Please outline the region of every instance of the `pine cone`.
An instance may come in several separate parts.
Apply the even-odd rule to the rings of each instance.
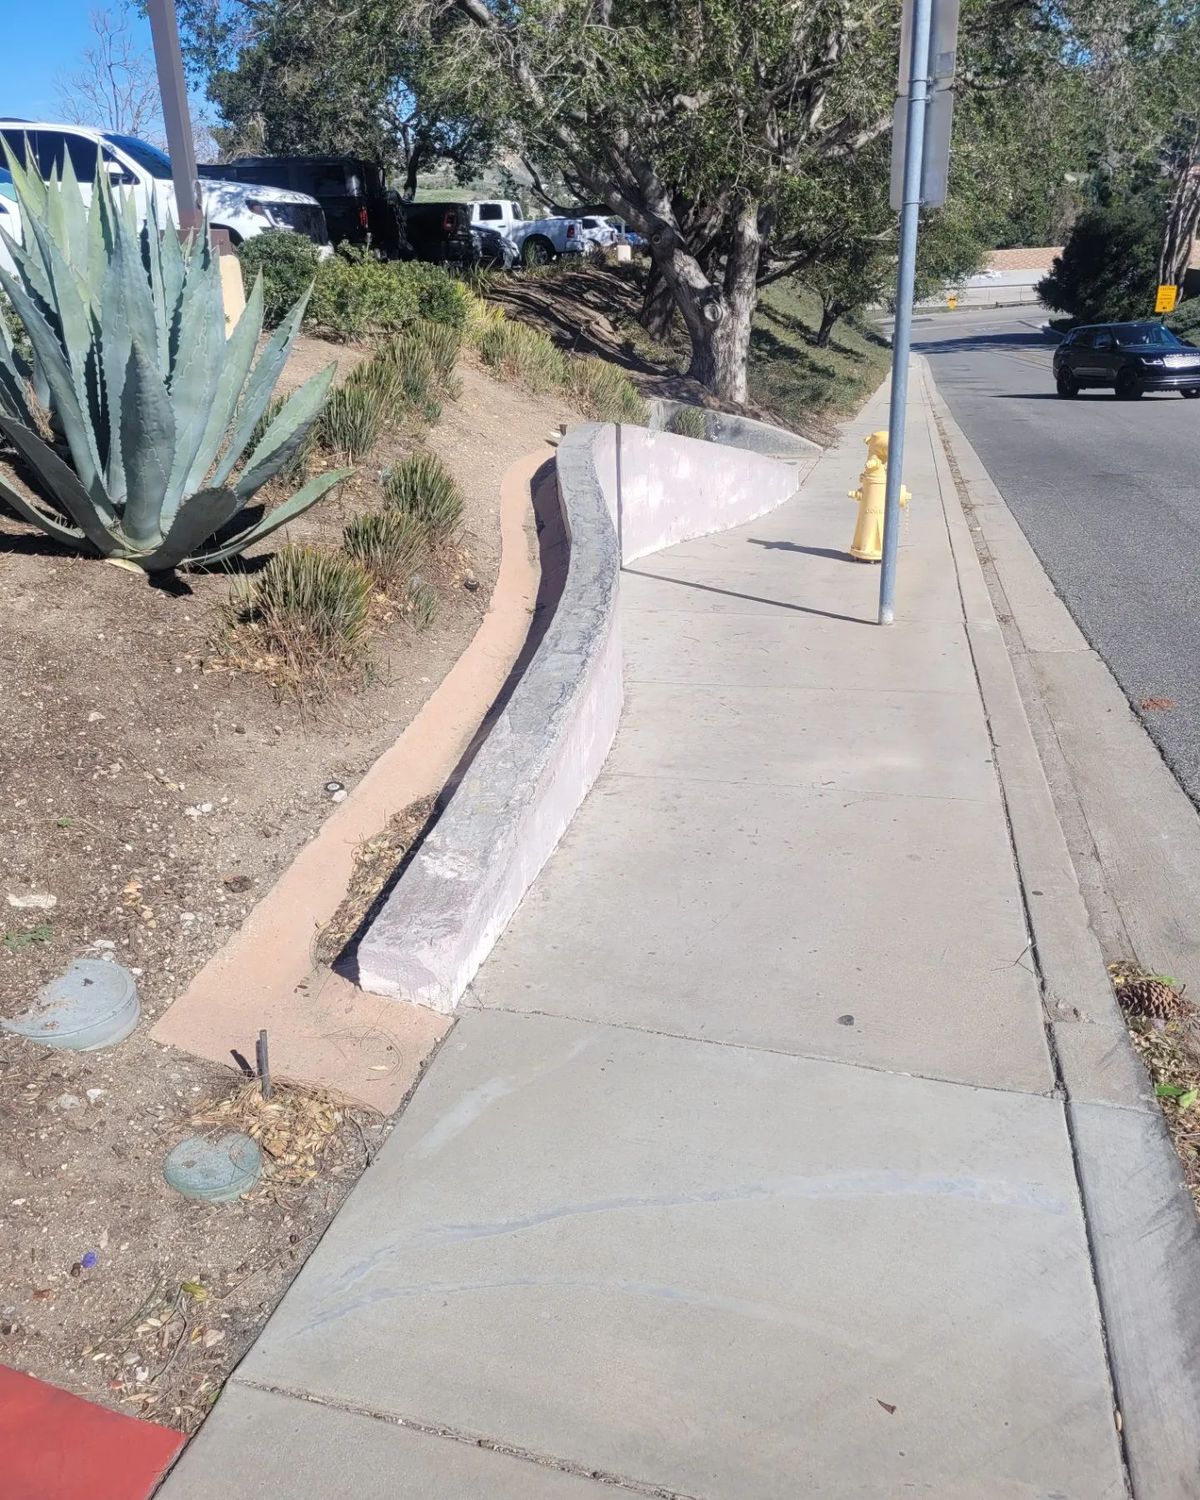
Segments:
[[[1160,978],[1146,974],[1127,977],[1114,977],[1114,989],[1120,1005],[1126,1014],[1159,1023],[1185,1020],[1193,1014],[1194,1008],[1181,992]]]

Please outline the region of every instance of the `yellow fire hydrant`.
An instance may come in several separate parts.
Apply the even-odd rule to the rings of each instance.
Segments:
[[[868,448],[868,459],[860,477],[860,487],[847,493],[859,504],[858,520],[850,550],[851,557],[864,562],[879,562],[882,558],[882,550],[888,451],[888,432],[880,429],[864,439]],[[907,507],[912,496],[902,485],[899,500],[901,507]]]

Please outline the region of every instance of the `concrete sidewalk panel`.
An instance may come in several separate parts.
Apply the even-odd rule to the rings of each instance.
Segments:
[[[607,1500],[614,1500],[614,1489],[574,1475],[446,1437],[408,1429],[393,1422],[245,1386],[232,1384],[159,1493],[159,1500],[277,1500],[285,1496],[317,1500]]]
[[[696,687],[737,686],[846,686],[873,691],[975,691],[975,679],[963,627],[937,623],[904,623],[882,631],[871,618],[845,617],[799,606],[761,616],[696,614],[667,630],[659,613],[630,606],[621,613],[628,679],[688,683]],[[707,586],[682,582],[676,586],[681,600],[694,590],[704,592]]]
[[[1047,1092],[1054,1086],[1024,920],[999,805],[832,790],[658,780],[606,772],[469,993],[469,1003],[571,1016],[1032,1092]]]
[[[716,689],[700,698],[686,685],[635,681],[627,692],[627,722],[608,762],[608,770],[673,780],[696,779],[941,798],[996,804],[996,781],[990,742],[983,719],[961,695],[902,693],[853,695],[837,688],[777,688],[765,701],[761,690],[730,686]],[[945,757],[935,763],[924,750],[930,736],[940,744]],[[681,736],[679,727],[686,717],[689,732]]]
[[[1061,1107],[1057,1102],[546,1018],[469,1013],[452,1033],[392,1136],[241,1367],[238,1378],[366,1408],[700,1500],[792,1500],[796,1495],[888,1500],[905,1493],[969,1500],[1028,1500],[1033,1494],[1116,1500],[1125,1493],[1086,1245]]]

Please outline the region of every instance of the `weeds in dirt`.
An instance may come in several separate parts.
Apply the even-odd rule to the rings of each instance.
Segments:
[[[391,340],[376,357],[385,362],[393,373],[398,399],[409,410],[419,415],[427,424],[432,425],[440,418],[441,408],[436,396],[437,384],[433,360],[427,348],[415,338],[406,334]]]
[[[601,422],[623,422],[645,426],[649,418],[648,407],[626,374],[614,365],[592,355],[571,360],[568,370],[568,385],[575,403],[583,414]]]
[[[359,563],[370,575],[379,588],[387,592],[408,576],[429,550],[431,540],[428,528],[417,516],[397,508],[390,508],[382,512],[359,516],[350,521],[343,531],[342,546],[345,553]]]
[[[701,408],[684,404],[674,412],[666,429],[674,434],[700,440],[707,440],[707,421]]]
[[[15,953],[33,944],[49,942],[54,934],[50,923],[40,923],[30,929],[4,932],[0,937],[0,943],[7,952]]]
[[[365,666],[370,624],[371,577],[355,558],[298,543],[283,545],[260,574],[254,576],[235,616],[253,628],[272,662],[279,666],[277,677],[281,684],[297,689],[319,687],[331,673],[358,672]]]
[[[478,340],[479,354],[486,364],[498,370],[504,378],[522,382],[535,392],[546,392],[565,385],[567,377],[567,360],[547,335],[522,323],[502,320],[483,331]]]
[[[464,507],[464,499],[455,479],[442,460],[431,454],[417,454],[403,460],[394,467],[386,477],[384,488],[388,504],[396,510],[421,522],[435,541],[443,544],[451,538],[461,524]]]

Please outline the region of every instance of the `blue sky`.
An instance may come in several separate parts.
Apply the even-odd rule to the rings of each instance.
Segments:
[[[90,43],[89,16],[94,9],[119,8],[119,3],[106,5],[103,0],[18,0],[5,6],[2,83],[0,94],[0,114],[36,119],[58,118],[55,78],[77,68],[82,52]],[[149,51],[150,40],[148,23],[135,13],[130,16],[131,29]]]

